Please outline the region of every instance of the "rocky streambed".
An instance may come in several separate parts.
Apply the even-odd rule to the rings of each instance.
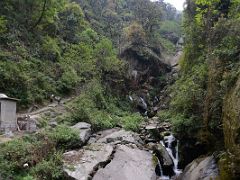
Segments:
[[[188,166],[184,172],[178,169],[178,142],[170,132],[171,126],[169,123],[158,123],[156,118],[153,118],[142,125],[140,134],[118,128],[110,129],[91,134],[91,125],[83,122],[79,123],[72,127],[79,130],[79,135],[81,139],[82,148],[64,153],[64,171],[66,175],[66,179],[85,180],[157,180],[170,179],[187,180],[202,179],[207,180],[213,177],[217,177],[218,171],[212,157],[203,158],[194,162]]]

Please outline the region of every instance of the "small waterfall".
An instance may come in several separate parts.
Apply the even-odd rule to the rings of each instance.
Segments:
[[[130,94],[129,96],[129,99],[132,103],[133,99],[133,98]]]
[[[164,176],[163,175],[162,165],[161,164],[158,158],[156,159],[158,159],[158,163],[159,167],[160,177]]]
[[[158,163],[160,175],[160,180],[170,180],[169,176],[164,176],[162,166],[158,158]]]
[[[143,98],[141,96],[140,99],[145,109],[147,109],[147,104]]]
[[[182,172],[179,168],[178,170],[179,156],[179,148],[178,150],[179,145],[179,141],[171,134],[172,135],[166,136],[164,137],[164,141],[160,141],[160,142],[166,149],[171,158],[172,158],[173,162],[174,165],[173,170],[176,176],[180,175]],[[176,146],[173,147],[172,145],[176,140]],[[163,179],[162,176],[161,179]]]

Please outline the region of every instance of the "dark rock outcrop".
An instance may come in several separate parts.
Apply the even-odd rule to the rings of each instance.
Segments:
[[[125,48],[121,53],[121,57],[127,61],[129,65],[129,80],[130,78],[129,87],[132,89],[136,89],[139,85],[143,87],[142,89],[149,88],[149,84],[151,86],[160,86],[162,82],[161,81],[160,82],[158,77],[167,73],[171,71],[171,66],[165,63],[163,59],[160,54],[158,54],[151,49],[150,47],[144,46],[134,46],[130,45]]]
[[[159,159],[162,166],[163,172],[165,172],[166,175],[173,176],[174,174],[173,168],[174,164],[172,159],[165,147],[161,144],[158,144],[153,147],[153,151],[157,158]]]

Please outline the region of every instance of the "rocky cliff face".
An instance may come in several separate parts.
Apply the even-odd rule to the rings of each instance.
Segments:
[[[150,86],[154,87],[161,86],[161,82],[159,78],[161,76],[165,75],[166,73],[171,71],[171,66],[170,66],[164,62],[164,60],[161,56],[160,52],[156,52],[149,47],[145,46],[141,46],[140,45],[138,46],[130,46],[128,47],[122,52],[121,57],[126,60],[129,66],[129,80],[130,78],[129,86],[133,89],[139,89],[142,85],[144,89],[148,85],[147,89]]]

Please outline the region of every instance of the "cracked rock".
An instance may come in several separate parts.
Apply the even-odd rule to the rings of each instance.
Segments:
[[[107,162],[111,159],[111,155],[113,154],[114,150],[113,146],[107,144],[97,143],[93,143],[92,145],[86,146],[82,149],[78,151],[70,151],[64,154],[64,173],[65,171],[67,177],[72,179],[79,180],[88,180],[97,168]]]
[[[152,154],[149,152],[142,150],[139,149],[135,147],[129,147],[125,145],[119,145],[116,149],[113,160],[102,169],[99,169],[93,178],[93,180],[156,180],[155,168],[153,164],[152,158]]]

